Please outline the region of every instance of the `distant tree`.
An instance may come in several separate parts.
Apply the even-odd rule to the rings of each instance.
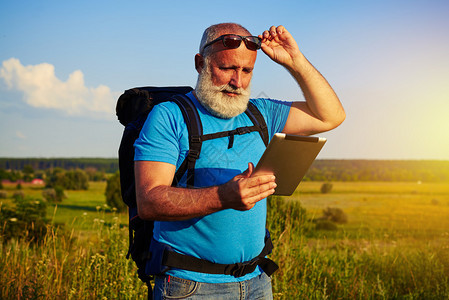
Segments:
[[[23,178],[25,182],[30,182],[34,177],[34,168],[30,165],[25,165],[22,171],[23,173]]]
[[[332,221],[332,222],[340,224],[344,224],[348,222],[348,220],[347,216],[342,209],[338,208],[327,207],[327,208],[323,210],[323,216],[321,219]]]
[[[1,168],[0,171],[0,183],[1,181],[1,180],[5,179],[9,179],[9,172],[8,172],[4,169]]]
[[[36,178],[44,180],[46,176],[44,171],[40,170],[36,170],[38,171],[35,171],[34,176],[34,178]]]
[[[76,170],[69,171],[65,173],[66,180],[66,184],[65,188],[71,190],[88,190],[89,186],[89,180],[88,175],[84,171],[80,169],[76,169]]]
[[[21,172],[13,170],[9,172],[9,179],[11,182],[15,182],[21,179],[22,179],[22,175]]]
[[[46,186],[47,188],[51,188],[55,186],[64,186],[66,185],[64,181],[65,179],[65,170],[61,168],[53,168],[55,169],[51,169],[47,170],[46,179]]]
[[[107,206],[108,205],[113,208],[116,208],[119,212],[126,211],[127,207],[125,203],[123,201],[121,197],[120,178],[119,172],[117,172],[107,180],[107,184],[105,193]]]
[[[50,188],[61,187],[67,190],[87,190],[89,186],[89,179],[87,175],[83,170],[79,169],[68,171],[66,171],[60,168],[56,168],[47,174],[46,187]]]
[[[89,178],[89,181],[101,181],[105,180],[105,174],[103,171],[99,171],[95,168],[91,167],[89,167],[84,170],[87,174]]]
[[[322,194],[323,193],[327,193],[331,192],[332,188],[333,188],[333,184],[328,182],[324,183],[323,183],[320,190]]]

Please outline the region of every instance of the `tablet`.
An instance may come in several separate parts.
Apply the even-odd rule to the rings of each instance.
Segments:
[[[273,137],[257,165],[254,172],[258,175],[269,174],[274,174],[276,177],[276,182],[277,186],[274,195],[280,195],[289,196],[295,191],[300,182],[326,142],[325,138],[320,137],[302,136],[292,135],[281,133],[276,133]]]

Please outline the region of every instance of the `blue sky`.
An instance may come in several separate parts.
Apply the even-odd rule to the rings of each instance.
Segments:
[[[338,129],[321,135],[329,139],[319,158],[356,159],[449,159],[449,1],[233,1],[75,1],[0,1],[0,157],[116,157],[122,131],[114,112],[116,97],[126,89],[137,86],[195,85],[196,77],[193,61],[203,30],[211,24],[229,21],[240,23],[256,35],[273,25],[284,25],[295,37],[302,51],[334,87],[347,112],[347,119]],[[260,53],[255,68],[252,86],[252,96],[264,94],[272,98],[287,100],[303,100],[302,95],[296,84],[287,72]]]

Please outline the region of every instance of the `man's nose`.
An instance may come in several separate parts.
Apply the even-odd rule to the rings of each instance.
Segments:
[[[237,70],[235,70],[232,75],[231,79],[229,83],[230,85],[235,87],[236,88],[241,88],[242,86],[242,76],[241,71]]]

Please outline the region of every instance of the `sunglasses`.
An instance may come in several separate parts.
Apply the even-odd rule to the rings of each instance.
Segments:
[[[225,34],[210,42],[205,44],[202,50],[203,52],[206,47],[207,47],[218,41],[222,41],[223,46],[229,49],[235,49],[239,47],[240,47],[242,40],[243,40],[247,48],[247,49],[255,51],[261,48],[261,40],[259,37],[255,36],[242,36],[234,34]]]

